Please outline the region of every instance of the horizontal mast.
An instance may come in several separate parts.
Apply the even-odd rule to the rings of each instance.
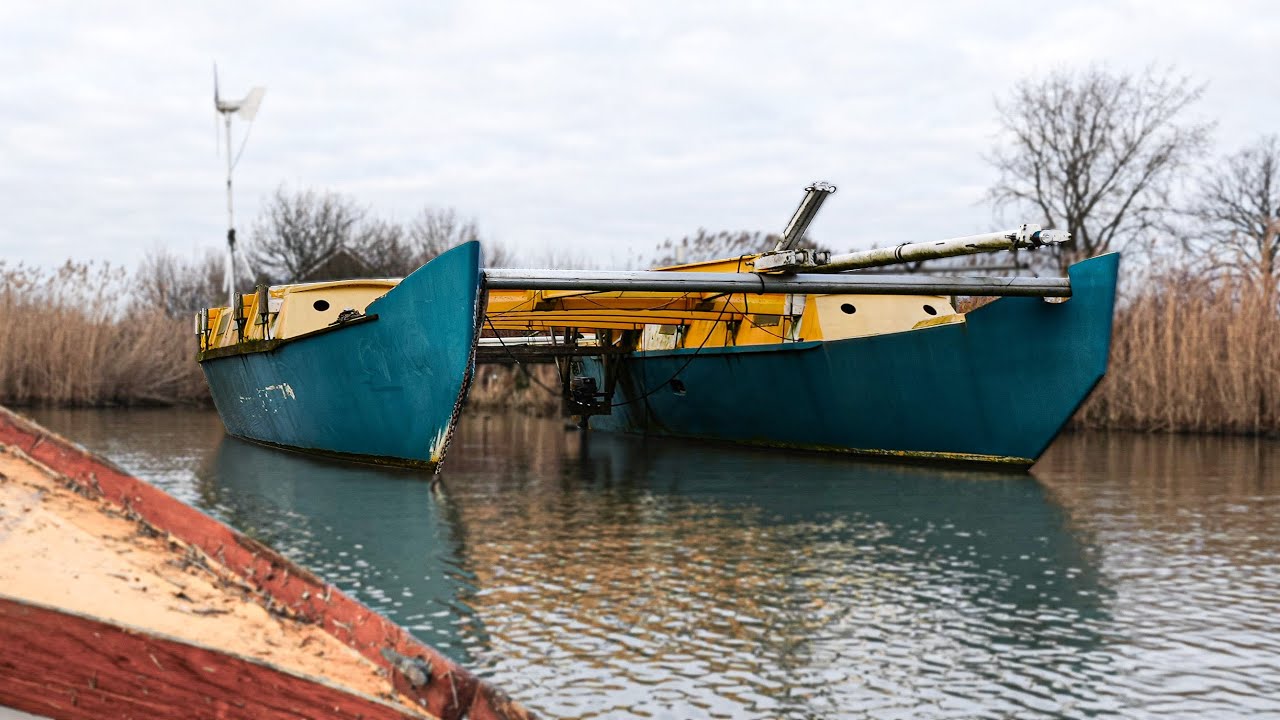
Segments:
[[[854,252],[826,257],[810,251],[796,250],[767,253],[755,261],[756,272],[795,271],[830,273],[939,259],[1006,250],[1039,248],[1045,246],[1062,244],[1070,239],[1070,234],[1064,231],[1042,229],[1039,225],[1026,224],[1014,229],[928,242],[906,243],[895,246]]]
[[[487,288],[498,290],[547,290],[609,292],[691,292],[769,294],[846,294],[1070,297],[1070,282],[1067,278],[927,277],[912,275],[829,275],[816,274],[766,275],[746,273],[644,271],[583,271],[515,269],[484,269]]]

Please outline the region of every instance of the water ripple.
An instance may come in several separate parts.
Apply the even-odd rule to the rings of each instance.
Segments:
[[[478,416],[461,426],[440,494],[412,475],[312,460],[224,439],[210,413],[163,413],[45,412],[39,418],[298,559],[549,716],[592,718],[833,718],[1280,717],[1280,444],[1258,440],[1079,435],[1061,438],[1031,477],[863,464],[823,457],[566,432],[558,422]]]

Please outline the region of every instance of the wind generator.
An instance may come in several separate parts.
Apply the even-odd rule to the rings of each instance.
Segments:
[[[224,100],[220,97],[216,62],[214,68],[214,101],[216,114],[221,115],[225,122],[227,161],[227,177],[226,182],[228,222],[227,238],[228,248],[227,277],[228,307],[235,308],[235,255],[236,235],[233,210],[232,174],[244,150],[253,122],[266,90],[263,86],[254,86],[243,99],[236,101]],[[237,153],[232,153],[232,114],[237,114],[250,124]]]

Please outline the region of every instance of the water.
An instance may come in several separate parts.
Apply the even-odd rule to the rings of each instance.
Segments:
[[[443,489],[433,492],[418,474],[311,459],[226,438],[211,412],[166,411],[42,411],[36,417],[169,491],[283,551],[550,717],[797,718],[1280,717],[1280,442],[1250,439],[1079,435],[1062,437],[1030,476],[860,463],[838,458],[566,431],[559,421],[500,416],[467,418],[454,441]]]

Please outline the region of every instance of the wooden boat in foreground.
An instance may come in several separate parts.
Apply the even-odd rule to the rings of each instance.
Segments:
[[[401,282],[364,280],[265,287],[238,297],[236,308],[212,308],[196,316],[200,360],[229,433],[261,442],[378,462],[438,466],[477,362],[557,362],[565,410],[597,429],[900,458],[973,462],[1023,467],[1033,464],[1106,372],[1119,256],[1107,255],[1074,264],[1066,278],[948,277],[873,275],[855,271],[900,263],[1063,243],[1068,235],[1032,225],[992,233],[832,256],[798,246],[807,225],[833,187],[812,185],[775,248],[763,253],[647,271],[622,272],[482,269],[478,243],[467,243],[437,257]],[[957,311],[955,295],[1001,298],[970,313]]]
[[[443,656],[418,642],[401,628],[285,558],[29,420],[0,407],[0,705],[49,718],[435,718],[510,719],[531,717],[529,713]]]

